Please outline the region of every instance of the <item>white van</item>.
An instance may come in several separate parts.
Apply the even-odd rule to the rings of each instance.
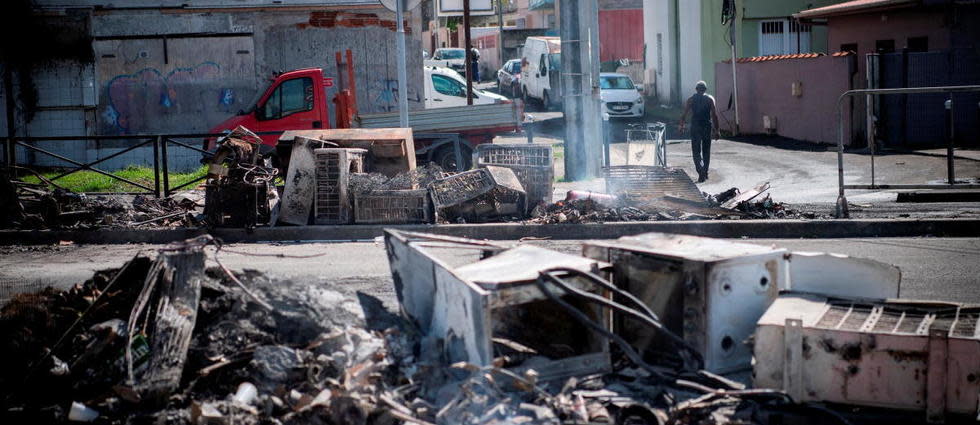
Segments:
[[[526,103],[532,101],[540,102],[546,110],[556,105],[561,106],[560,56],[561,50],[561,42],[559,37],[528,37],[525,42],[521,60],[521,74],[522,96]]]
[[[424,73],[425,109],[429,109],[450,107],[467,105],[466,92],[466,80],[458,73],[448,68],[425,66]],[[510,102],[506,97],[473,87],[473,104],[477,105]]]

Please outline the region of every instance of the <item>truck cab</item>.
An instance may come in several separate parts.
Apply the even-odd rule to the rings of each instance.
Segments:
[[[316,68],[307,68],[287,72],[275,76],[270,85],[263,91],[259,92],[249,108],[241,110],[234,116],[213,127],[208,133],[215,134],[241,126],[258,133],[266,145],[275,146],[279,138],[278,134],[261,135],[264,132],[280,132],[287,129],[292,130],[319,129],[330,128],[328,105],[327,89],[332,86],[332,80],[324,78],[322,69]]]

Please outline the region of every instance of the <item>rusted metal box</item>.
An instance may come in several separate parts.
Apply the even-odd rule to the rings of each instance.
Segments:
[[[587,243],[582,247],[585,257],[612,263],[614,268],[614,283],[646,303],[660,318],[666,327],[681,336],[704,356],[706,370],[723,373],[750,368],[751,349],[743,343],[754,331],[756,322],[787,281],[784,259],[787,250],[757,245],[683,235],[648,233],[607,242],[597,241]],[[616,332],[654,361],[664,354],[660,349],[672,346],[649,329],[629,319],[616,320]]]
[[[780,296],[759,320],[754,343],[754,386],[782,389],[797,401],[820,401],[924,411],[928,422],[942,421],[945,413],[966,414],[976,419],[980,402],[980,336],[977,325],[980,307],[941,302],[876,300],[864,298],[832,298],[811,294],[787,293]]]
[[[496,357],[511,359],[506,366],[516,370],[533,369],[545,380],[610,371],[609,342],[579,322],[559,305],[549,300],[536,284],[540,272],[556,267],[565,267],[605,275],[611,270],[607,263],[527,245],[506,250],[487,242],[399,231],[385,230],[385,241],[396,293],[402,313],[415,324],[423,335],[423,354],[451,363],[464,361],[481,366],[491,365]],[[583,304],[565,294],[562,299],[567,300],[608,330],[611,325],[611,314],[608,309]],[[594,290],[589,281],[569,276],[564,280],[578,289]],[[548,284],[550,292],[564,294],[559,288]]]
[[[363,149],[349,148],[324,148],[314,150],[316,177],[316,194],[314,206],[314,224],[346,224],[351,223],[354,217],[352,210],[353,205],[349,190],[350,174],[355,173],[362,173],[366,170],[364,164],[367,151]]]
[[[793,252],[774,247],[694,236],[650,233],[607,241],[588,242],[582,247],[585,257],[612,263],[614,268],[614,284],[639,298],[657,314],[668,329],[681,336],[704,355],[706,369],[719,374],[750,369],[752,352],[746,341],[755,330],[756,322],[782,290],[791,289],[836,296],[895,297],[899,295],[900,273],[895,267],[877,262],[834,254]],[[671,345],[635,322],[617,319],[615,331],[654,361],[664,354],[660,348]]]

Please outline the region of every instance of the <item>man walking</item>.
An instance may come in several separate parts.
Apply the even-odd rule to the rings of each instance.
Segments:
[[[691,123],[691,144],[693,160],[698,174],[698,183],[707,181],[710,156],[710,149],[712,138],[718,138],[719,121],[716,112],[715,101],[712,96],[706,94],[707,87],[705,81],[700,81],[696,83],[696,93],[687,100],[679,124],[680,131],[683,132],[685,128],[685,122],[689,112],[692,114]]]

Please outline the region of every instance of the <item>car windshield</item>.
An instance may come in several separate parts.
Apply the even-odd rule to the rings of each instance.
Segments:
[[[461,49],[453,49],[451,50],[441,50],[441,59],[465,59],[465,50]]]
[[[634,85],[630,78],[625,76],[600,76],[600,89],[614,89],[612,90],[621,89],[635,89]]]

